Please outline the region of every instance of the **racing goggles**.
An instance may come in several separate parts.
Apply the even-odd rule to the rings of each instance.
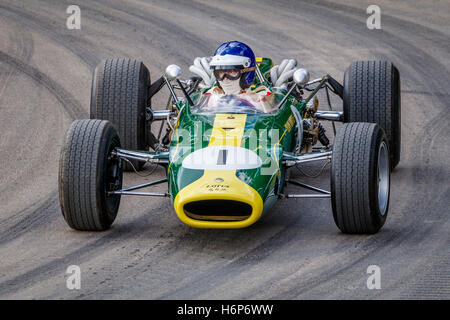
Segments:
[[[215,76],[218,81],[222,81],[226,78],[230,80],[239,80],[242,75],[242,74],[250,71],[255,70],[255,66],[250,68],[245,68],[241,69],[241,68],[232,69],[224,70],[218,69],[214,70],[214,74]]]

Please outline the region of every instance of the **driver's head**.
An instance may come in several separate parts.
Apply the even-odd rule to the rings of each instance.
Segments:
[[[226,94],[237,94],[241,92],[241,90],[248,88],[253,83],[255,76],[255,70],[256,66],[254,53],[246,44],[236,41],[232,41],[224,43],[218,47],[213,56],[210,65],[219,84]]]

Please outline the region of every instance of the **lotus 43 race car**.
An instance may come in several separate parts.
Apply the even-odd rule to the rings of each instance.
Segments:
[[[264,100],[265,105],[244,95],[210,94],[209,87],[197,76],[180,80],[181,69],[175,65],[168,66],[160,78],[151,83],[148,69],[142,62],[131,59],[107,59],[96,68],[93,76],[90,112],[90,119],[73,121],[65,136],[60,156],[59,177],[59,193],[62,213],[69,226],[77,230],[107,230],[115,220],[122,195],[131,195],[170,198],[176,214],[182,222],[197,228],[243,228],[255,224],[279,199],[312,198],[331,198],[334,222],[342,232],[359,234],[376,233],[384,224],[388,213],[390,190],[390,172],[400,161],[400,77],[397,68],[388,61],[354,61],[346,71],[342,85],[328,74],[310,81],[308,70],[298,69],[284,82],[284,86],[276,86],[274,67],[271,58],[256,58],[256,79],[253,86],[263,85],[271,91],[271,98]],[[312,161],[331,161],[330,178],[330,191],[290,178],[289,171],[294,166],[300,167]],[[157,164],[165,168],[166,178],[127,188],[122,187],[123,171],[140,171],[146,163]],[[166,85],[170,93],[166,108],[153,108],[151,101],[153,96]],[[321,121],[343,122],[331,143]],[[331,107],[330,92],[343,99],[343,111],[334,111]],[[140,190],[161,183],[167,183],[167,192],[153,192]],[[326,94],[326,110],[319,110],[317,94],[322,89]],[[287,191],[289,183],[310,191],[304,193],[291,193]],[[159,132],[151,129],[160,124]]]

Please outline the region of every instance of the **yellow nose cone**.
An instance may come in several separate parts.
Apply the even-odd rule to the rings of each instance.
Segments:
[[[243,228],[249,226],[254,223],[260,218],[263,207],[263,202],[258,192],[254,189],[236,177],[236,170],[205,170],[204,175],[200,178],[184,188],[178,193],[174,200],[174,206],[176,213],[181,221],[191,226],[199,228]]]
[[[196,228],[244,228],[254,223],[260,218],[263,208],[263,202],[258,192],[250,186],[236,177],[236,170],[222,170],[206,169],[203,176],[179,191],[174,200],[174,206],[177,216],[185,223]],[[247,114],[216,114],[209,145],[211,147],[217,146],[240,147]]]

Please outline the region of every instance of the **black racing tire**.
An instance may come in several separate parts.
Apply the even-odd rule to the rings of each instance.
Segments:
[[[331,195],[333,215],[336,225],[343,233],[354,234],[374,234],[384,225],[388,213],[390,190],[390,162],[388,141],[383,129],[376,124],[366,123],[349,123],[342,126],[335,137],[331,166]]]
[[[363,122],[376,123],[382,127],[385,131],[389,142],[389,146],[391,153],[391,169],[394,169],[398,164],[400,160],[401,138],[401,105],[400,82],[400,75],[398,70],[391,62],[385,61],[358,61],[352,63],[346,71],[344,75],[343,109],[344,113],[344,122]]]
[[[142,62],[132,59],[108,59],[101,62],[96,68],[93,75],[91,91],[90,114],[90,119],[100,119],[110,121],[117,129],[122,141],[123,148],[134,150],[148,150],[148,145],[146,139],[146,130],[151,130],[145,119],[146,109],[150,102],[149,96],[150,74],[147,68]],[[137,170],[142,170],[143,163],[133,159],[131,162]],[[124,162],[124,171],[132,171],[131,164]]]
[[[108,196],[107,191],[122,189],[122,174],[121,161],[115,157],[111,157],[111,152],[117,147],[121,147],[119,135],[113,125],[108,120],[75,120],[66,133],[64,139],[60,155],[58,185],[61,210],[65,220],[71,228],[83,231],[102,231],[108,229],[115,219],[119,208],[120,200],[120,195]]]

